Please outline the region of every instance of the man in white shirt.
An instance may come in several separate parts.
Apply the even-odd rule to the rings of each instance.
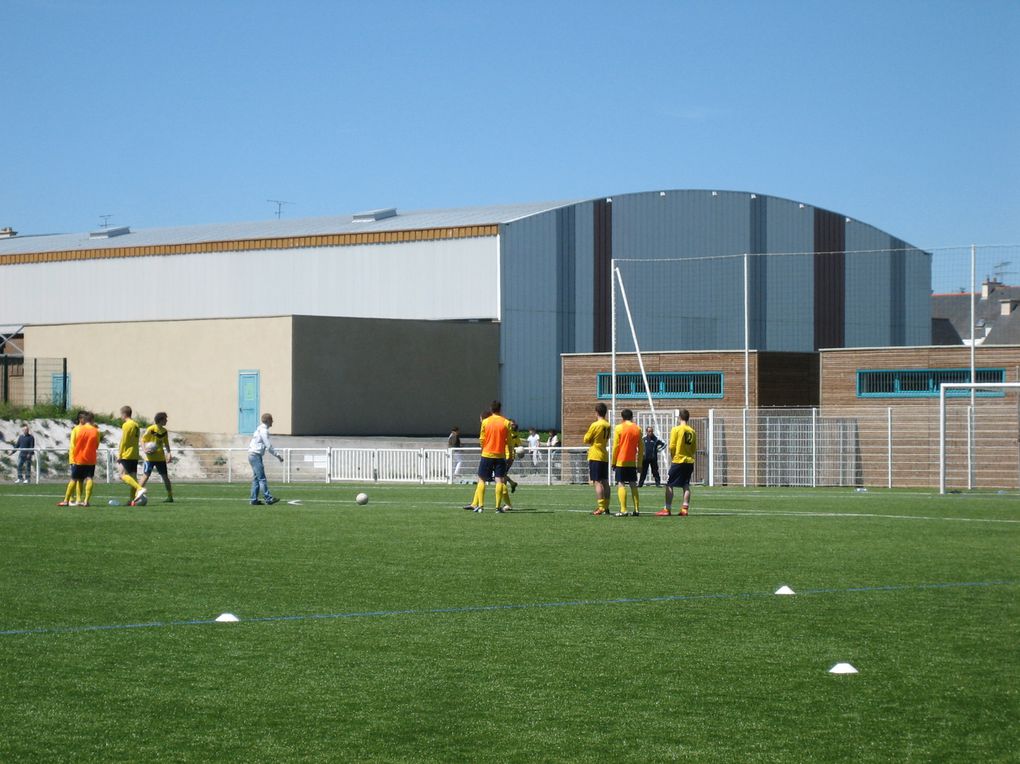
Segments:
[[[541,460],[540,448],[541,444],[541,439],[535,428],[530,428],[527,440],[533,464],[535,467],[539,464]]]
[[[248,459],[253,472],[253,477],[250,498],[250,505],[260,505],[264,503],[258,499],[260,490],[265,500],[264,504],[271,505],[276,503],[280,500],[271,494],[266,477],[263,461],[264,452],[268,451],[283,462],[284,458],[271,444],[269,437],[269,429],[273,423],[273,418],[270,413],[262,414],[260,426],[254,432],[248,448]]]

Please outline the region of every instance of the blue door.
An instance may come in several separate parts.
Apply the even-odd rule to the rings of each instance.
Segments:
[[[71,374],[65,375],[55,373],[51,375],[51,401],[62,408],[66,408],[70,406],[71,396]]]
[[[238,432],[250,434],[257,428],[259,420],[260,375],[258,371],[240,371],[238,379]]]

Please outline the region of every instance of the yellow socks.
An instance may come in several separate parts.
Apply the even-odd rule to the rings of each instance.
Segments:
[[[120,477],[121,481],[127,484],[133,488],[136,493],[141,487],[136,479],[129,475],[125,474]]]
[[[472,506],[477,507],[482,507],[484,504],[484,498],[486,486],[485,482],[479,481],[476,485],[475,492],[472,501]]]
[[[73,480],[70,480],[66,488],[65,493],[64,502],[70,503],[73,493],[74,493],[77,482]]]
[[[620,506],[620,511],[625,514],[627,511],[627,486],[623,485],[618,485],[618,495]]]
[[[94,484],[92,479],[86,479],[85,484],[85,495],[84,499],[85,503],[90,503],[92,493]]]
[[[633,501],[634,508],[634,512],[637,513],[640,511],[639,493],[637,486],[632,486],[631,490]]]

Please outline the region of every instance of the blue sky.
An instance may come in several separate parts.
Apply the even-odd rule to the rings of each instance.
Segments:
[[[90,230],[108,213],[111,223],[141,228],[272,218],[276,209],[266,199],[287,199],[286,217],[341,214],[379,207],[418,209],[577,198],[670,188],[745,190],[781,196],[843,212],[923,247],[1020,243],[1020,7],[1016,0],[877,2],[403,2],[221,1],[5,0],[0,8],[0,101],[3,154],[0,222],[26,234]]]

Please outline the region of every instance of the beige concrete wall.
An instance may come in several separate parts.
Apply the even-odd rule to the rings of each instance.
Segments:
[[[116,412],[124,403],[149,420],[159,409],[168,412],[170,430],[223,433],[236,433],[238,416],[238,371],[259,370],[261,410],[274,413],[274,434],[292,433],[291,399],[292,317],[285,317],[32,326],[25,329],[26,340],[37,357],[67,357],[71,386],[71,404],[103,412]]]
[[[308,435],[333,434],[358,435],[446,435],[455,424],[468,434],[476,431],[479,411],[499,394],[499,325],[491,322],[440,322],[294,316],[294,433]]]

